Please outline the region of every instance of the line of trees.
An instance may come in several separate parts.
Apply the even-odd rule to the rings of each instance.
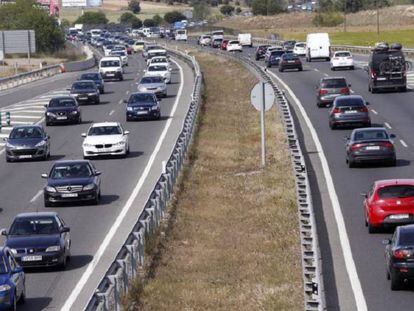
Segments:
[[[374,9],[378,6],[379,7],[383,7],[391,5],[391,0],[320,0],[319,3],[320,9],[322,12],[333,11],[338,11],[342,12],[344,11],[354,13],[363,10]]]

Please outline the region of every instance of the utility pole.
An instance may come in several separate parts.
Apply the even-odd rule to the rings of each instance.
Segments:
[[[379,37],[380,32],[379,25],[379,6],[378,1],[380,0],[376,0],[376,7],[377,23],[377,36]]]
[[[343,6],[344,12],[344,32],[347,32],[346,17],[346,16],[347,0],[344,0],[344,8]]]

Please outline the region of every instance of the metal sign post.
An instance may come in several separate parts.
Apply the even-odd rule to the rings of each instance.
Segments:
[[[264,168],[266,164],[266,154],[265,131],[265,111],[269,110],[273,105],[275,98],[273,90],[269,83],[262,82],[258,82],[254,87],[251,92],[251,101],[252,105],[256,108],[256,110],[260,111],[261,129],[261,163]]]

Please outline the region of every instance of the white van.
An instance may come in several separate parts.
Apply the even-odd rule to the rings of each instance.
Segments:
[[[306,48],[306,61],[310,62],[314,59],[325,59],[330,62],[330,56],[331,48],[330,41],[328,33],[312,33],[307,35]]]
[[[223,30],[220,30],[216,31],[212,31],[211,35],[212,39],[213,42],[216,39],[224,39],[224,32]]]
[[[252,47],[252,37],[250,33],[245,33],[247,34],[239,34],[238,36],[238,40],[242,46],[248,46]]]
[[[187,41],[187,30],[185,29],[179,29],[181,30],[177,30],[175,34],[175,40],[178,41]]]
[[[150,37],[151,33],[151,32],[150,28],[143,28],[142,30],[142,34],[146,37]]]
[[[102,32],[102,30],[100,29],[92,29],[91,31],[90,29],[91,37],[94,38],[99,38]]]
[[[103,57],[100,61],[99,64],[99,71],[101,75],[104,80],[112,79],[116,79],[120,81],[124,80],[123,79],[123,72],[122,61],[120,57],[116,56],[111,56],[107,57]]]

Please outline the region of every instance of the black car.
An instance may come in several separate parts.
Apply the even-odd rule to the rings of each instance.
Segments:
[[[58,96],[60,97],[55,97],[50,100],[48,105],[45,105],[46,109],[45,114],[45,122],[47,126],[54,124],[61,123],[81,123],[81,111],[79,106],[77,102],[73,97],[69,96]]]
[[[12,129],[8,138],[5,138],[6,144],[6,161],[8,162],[25,159],[40,159],[45,160],[50,157],[50,138],[44,130],[42,126],[38,125],[26,125],[22,126],[17,126]]]
[[[94,81],[98,88],[100,92],[100,94],[103,94],[104,92],[104,81],[100,73],[85,73],[81,75],[79,80],[90,80]]]
[[[265,54],[267,50],[270,45],[260,45],[256,48],[255,55],[255,59],[256,61],[261,59],[265,57]]]
[[[406,225],[404,226],[400,226],[396,228],[391,240],[384,240],[383,244],[385,244],[386,276],[388,280],[391,280],[391,290],[401,290],[405,281],[414,279],[414,225]]]
[[[370,128],[362,128],[353,130],[350,138],[347,138],[346,147],[346,162],[350,168],[356,166],[354,165],[370,162],[384,162],[392,166],[396,166],[396,154],[394,144],[392,140],[396,136],[388,133],[385,128],[380,128],[372,127]]]
[[[38,212],[34,213],[23,213],[16,216],[11,225],[9,231],[3,230],[2,234],[6,236],[5,245],[9,247],[14,255],[17,262],[23,267],[58,266],[62,268],[66,268],[66,263],[70,256],[70,249],[71,245],[70,230],[65,224],[63,220],[54,212]]]
[[[101,193],[101,180],[100,178],[101,172],[97,171],[90,161],[86,160],[66,160],[55,162],[49,174],[42,174],[42,178],[47,178],[47,184],[44,188],[44,203],[45,207],[50,207],[56,203],[75,202],[90,202],[96,205],[99,204]]]
[[[279,71],[282,72],[286,70],[293,69],[297,69],[298,71],[302,71],[303,69],[302,63],[298,55],[291,53],[286,53],[281,56],[281,58],[279,64]]]
[[[73,83],[71,88],[70,91],[70,95],[74,97],[75,97],[78,102],[79,103],[83,102],[84,103],[92,103],[99,104],[100,102],[100,96],[98,88],[93,80],[82,80],[81,81],[77,81]]]
[[[283,45],[283,49],[286,51],[290,51],[294,49],[296,42],[295,40],[287,40],[289,41],[284,41]]]
[[[269,68],[273,66],[279,66],[279,63],[281,59],[282,55],[286,54],[285,53],[285,51],[279,50],[275,50],[277,51],[272,51],[268,58],[266,62],[266,66]]]
[[[222,38],[217,38],[213,40],[212,39],[211,46],[211,47],[216,48],[220,48],[223,40]]]
[[[150,93],[138,92],[139,93],[134,93],[130,95],[129,99],[124,101],[127,105],[126,110],[126,120],[130,121],[138,119],[160,119],[161,115],[160,109],[160,105],[156,96],[154,93]]]
[[[407,79],[406,75],[408,70],[404,54],[400,44],[394,44],[390,47],[385,43],[376,46],[372,51],[369,58],[368,65],[366,69],[368,73],[368,88],[370,92],[375,93],[381,90],[389,89],[404,92],[407,90]]]

